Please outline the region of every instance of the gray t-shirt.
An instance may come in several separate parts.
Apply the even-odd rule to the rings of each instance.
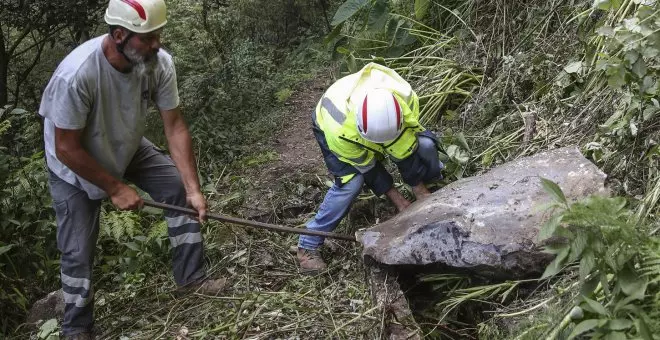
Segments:
[[[65,129],[83,129],[82,144],[86,150],[104,169],[117,178],[122,178],[143,137],[147,119],[155,119],[155,117],[147,117],[149,100],[153,100],[159,110],[169,110],[178,107],[179,101],[175,70],[172,58],[169,54],[161,49],[158,53],[158,65],[151,76],[139,76],[137,72],[123,73],[113,68],[103,53],[102,46],[105,35],[87,41],[75,49],[60,63],[43,93],[39,113],[45,118],[44,133],[46,158],[48,166],[56,175],[65,181],[87,192],[90,199],[100,199],[108,196],[103,190],[82,178],[58,160],[55,152],[54,127]]]

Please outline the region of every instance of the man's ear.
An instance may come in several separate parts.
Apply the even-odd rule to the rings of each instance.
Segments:
[[[112,35],[112,38],[115,43],[119,44],[124,40],[126,36],[126,32],[123,28],[119,27],[116,28],[111,31]]]

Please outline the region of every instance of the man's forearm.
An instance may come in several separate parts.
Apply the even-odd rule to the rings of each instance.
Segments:
[[[72,148],[74,149],[57,150],[57,158],[65,165],[79,176],[104,190],[111,197],[122,183],[122,182],[114,177],[108,172],[83,148]]]
[[[192,140],[189,132],[185,124],[182,120],[172,131],[167,131],[167,136],[168,144],[171,156],[175,164],[181,175],[183,183],[187,193],[200,192],[200,187],[194,155],[192,147]]]

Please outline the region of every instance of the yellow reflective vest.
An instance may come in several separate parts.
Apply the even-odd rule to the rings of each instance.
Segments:
[[[358,72],[344,77],[335,82],[325,93],[316,107],[316,124],[323,132],[330,150],[334,154],[342,161],[352,165],[361,173],[365,173],[374,167],[377,160],[383,159],[387,155],[396,162],[405,159],[414,153],[417,148],[417,134],[426,130],[418,123],[419,113],[419,98],[408,83],[393,70],[384,66],[374,63],[369,63]],[[372,88],[384,88],[390,90],[400,103],[403,115],[403,131],[395,140],[386,144],[377,144],[362,138],[358,131],[356,118],[358,103],[366,91]],[[348,175],[341,179],[344,184],[355,175]]]

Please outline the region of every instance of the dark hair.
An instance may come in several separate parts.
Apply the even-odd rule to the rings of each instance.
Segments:
[[[118,25],[109,25],[109,33],[111,37],[116,29],[120,29],[124,31],[130,32],[129,30],[122,26]]]

